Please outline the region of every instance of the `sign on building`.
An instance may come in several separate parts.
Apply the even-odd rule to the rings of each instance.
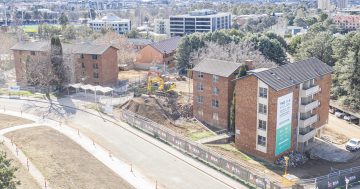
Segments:
[[[293,92],[278,98],[277,105],[277,114],[276,135],[276,145],[275,154],[276,156],[287,150],[291,148],[291,138],[292,118],[292,106]]]

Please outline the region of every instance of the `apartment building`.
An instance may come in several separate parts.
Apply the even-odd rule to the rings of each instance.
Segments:
[[[235,144],[237,148],[244,152],[272,162],[286,153],[293,150],[303,152],[310,142],[311,143],[316,135],[320,136],[323,126],[327,123],[329,106],[332,68],[314,57],[303,61],[286,64],[282,66],[270,69],[258,69],[250,71],[246,76],[236,79],[235,90],[236,97],[235,120]]]
[[[157,42],[152,43],[148,45],[147,45],[139,51],[136,57],[135,64],[134,63],[135,68],[140,69],[148,69],[153,66],[160,66],[165,68],[163,69],[166,69],[170,67],[174,67],[175,53],[181,38],[179,37],[173,37],[168,39]]]
[[[110,45],[86,44],[62,44],[64,64],[69,66],[70,83],[82,83],[96,85],[108,86],[116,84],[118,75],[117,53],[118,49]],[[50,58],[49,54],[50,50],[50,46],[49,42],[20,42],[11,48],[14,54],[14,58],[16,75],[16,81],[22,86],[30,84],[26,74],[28,68],[31,64],[43,61],[50,62]]]
[[[119,34],[123,34],[127,33],[131,31],[131,21],[128,19],[122,19],[118,17],[113,14],[108,14],[100,19],[94,20],[89,21],[89,27],[93,30],[99,32],[103,29],[111,29],[115,32]]]
[[[170,20],[168,19],[154,19],[154,32],[158,34],[163,34],[170,35]]]
[[[332,18],[335,23],[339,29],[344,29],[349,31],[354,30],[360,29],[360,15],[336,15]]]
[[[224,129],[229,130],[230,109],[231,103],[233,96],[234,86],[234,82],[231,81],[235,79],[241,65],[242,64],[237,63],[213,59],[204,59],[198,64],[193,68],[193,113],[195,118],[196,118],[210,127],[217,129],[223,130]]]
[[[211,32],[222,29],[227,29],[231,28],[232,19],[231,18],[231,13],[218,13],[215,11],[206,9],[202,10],[193,11],[188,14],[182,15],[176,15],[170,16],[170,34],[173,36],[181,36],[197,32]]]

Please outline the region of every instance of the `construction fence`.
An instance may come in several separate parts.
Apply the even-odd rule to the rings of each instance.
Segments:
[[[162,140],[181,151],[187,153],[195,158],[200,160],[217,168],[231,176],[235,178],[243,181],[257,188],[270,189],[281,189],[280,184],[267,178],[263,173],[256,172],[249,167],[245,165],[241,165],[237,162],[228,157],[224,158],[224,156],[212,151],[201,144],[196,143],[176,134],[176,133],[169,129],[146,118],[129,111],[123,109],[122,115],[122,119],[129,124],[134,126],[139,129],[153,136]]]
[[[348,184],[351,185],[355,183],[356,183],[360,184],[360,166],[356,167],[344,170],[338,170],[331,173],[327,175],[311,179],[305,179],[298,182],[298,188],[301,189],[333,189],[342,187],[346,186],[346,180],[348,180]]]

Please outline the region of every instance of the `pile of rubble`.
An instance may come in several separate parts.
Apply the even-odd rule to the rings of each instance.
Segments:
[[[285,167],[286,161],[285,162],[285,157],[289,157],[288,167],[297,167],[304,164],[308,161],[308,157],[305,154],[293,151],[289,153],[283,156],[276,161],[275,164],[280,165],[284,167]]]
[[[193,106],[190,104],[177,104],[177,109],[180,114],[181,117],[186,118],[192,118],[193,116]]]

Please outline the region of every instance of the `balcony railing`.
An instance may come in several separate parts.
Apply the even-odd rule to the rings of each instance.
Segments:
[[[304,143],[305,142],[309,140],[315,136],[316,135],[316,131],[318,130],[312,128],[309,132],[305,133],[301,133],[301,131],[298,136],[298,142]]]
[[[300,93],[301,97],[306,97],[317,93],[321,90],[320,89],[319,85],[314,85],[316,86],[305,87],[301,89]]]
[[[299,108],[300,112],[304,113],[307,112],[308,112],[318,107],[319,105],[319,101],[317,100],[313,101],[311,101],[307,103],[301,104]]]
[[[309,117],[305,118],[301,118],[299,122],[299,126],[300,128],[304,128],[318,121],[318,115],[316,114],[314,115],[313,115]]]

